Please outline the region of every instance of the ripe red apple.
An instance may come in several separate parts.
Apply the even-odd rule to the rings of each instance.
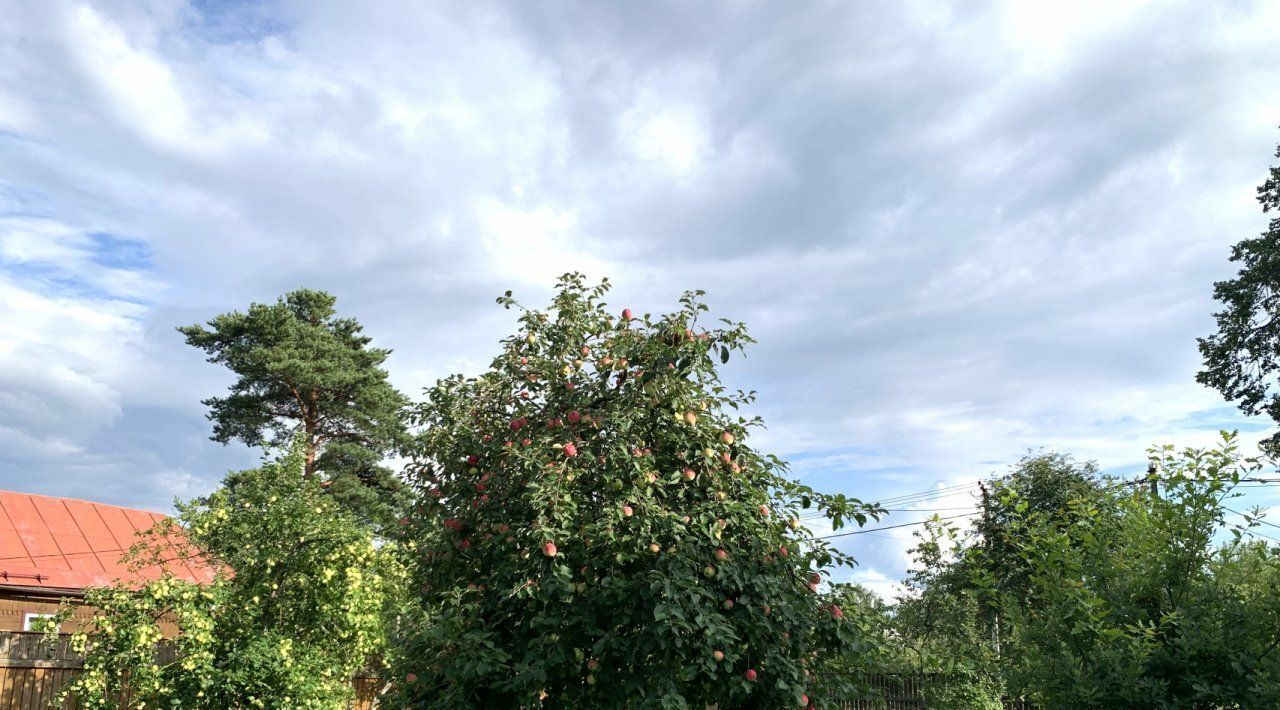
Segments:
[[[734,601],[731,599],[727,599],[722,603],[722,607],[726,610],[731,610],[734,606]]]
[[[717,549],[714,554],[717,560],[722,561],[726,560],[729,554],[723,549]]]
[[[526,438],[521,441],[522,445],[526,447],[531,445],[533,440]]]
[[[749,668],[745,671],[744,676],[748,682],[752,682],[756,681],[757,677],[757,672],[753,669]]]
[[[634,512],[633,508],[629,505],[624,505],[622,508],[622,512],[625,517],[633,517]]]
[[[723,660],[725,656],[722,650],[715,650],[712,655],[715,661],[719,662]]]
[[[571,458],[576,457],[578,452],[576,446],[572,443],[566,443],[563,447],[563,451],[566,457]]]
[[[656,543],[652,543],[648,546],[651,553],[658,554],[661,550],[661,546]]]
[[[633,315],[631,310],[629,308],[625,308],[622,312],[622,319],[628,321],[632,320]]]
[[[567,414],[567,419],[570,424],[577,424],[581,419],[581,414],[575,410],[571,411]]]
[[[767,518],[770,514],[770,508],[766,505],[760,505],[759,508],[761,515]]]
[[[831,605],[830,609],[832,616],[836,619],[841,619],[844,615],[842,610],[839,606],[835,605]]]
[[[686,480],[691,481],[696,478],[696,473],[693,469],[689,468],[685,468],[683,471],[683,475]]]
[[[415,673],[410,672],[406,676],[406,682],[410,684],[416,683],[417,677]]]
[[[801,695],[800,700],[800,705],[803,707],[807,707],[809,703],[809,699],[806,693]]]
[[[779,551],[779,555],[785,557],[789,555],[788,548],[784,546],[780,546]]]
[[[550,541],[545,543],[542,547],[542,551],[545,556],[550,557],[555,557],[557,554],[557,548],[554,542],[550,542]]]
[[[820,573],[815,572],[810,575],[809,582],[810,584],[815,585],[819,584],[822,580]]]
[[[469,465],[474,466],[478,463],[478,458],[474,455],[469,455],[466,460]]]
[[[732,433],[727,431],[723,431],[720,437],[722,442],[729,445],[733,444],[735,439]]]

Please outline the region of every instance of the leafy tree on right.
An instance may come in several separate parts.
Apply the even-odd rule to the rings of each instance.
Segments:
[[[1214,296],[1225,307],[1215,315],[1218,331],[1209,337],[1198,339],[1205,367],[1197,374],[1197,381],[1215,389],[1249,415],[1265,414],[1280,423],[1280,275],[1280,216],[1270,220],[1267,230],[1257,237],[1243,240],[1233,247],[1231,260],[1241,265],[1236,277],[1214,284]],[[1264,213],[1280,210],[1280,166],[1271,167],[1268,179],[1258,188],[1258,198]],[[1280,431],[1261,442],[1262,447],[1274,455],[1280,452]],[[1280,157],[1280,147],[1275,156]]]

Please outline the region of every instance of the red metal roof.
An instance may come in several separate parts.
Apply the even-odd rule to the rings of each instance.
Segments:
[[[134,571],[121,562],[121,555],[141,539],[136,536],[166,518],[162,514],[78,500],[4,491],[0,491],[0,584],[47,589],[80,589],[92,586],[107,586],[117,581],[136,583],[159,578],[164,571],[158,565]],[[206,584],[213,579],[214,569],[201,559],[175,553],[162,566],[179,579]],[[182,549],[182,540],[170,540],[166,544],[176,550]]]

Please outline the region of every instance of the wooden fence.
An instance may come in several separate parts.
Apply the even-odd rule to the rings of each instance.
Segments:
[[[925,691],[930,684],[940,682],[942,678],[935,676],[908,676],[874,675],[863,678],[868,691],[863,698],[845,701],[836,706],[841,710],[928,710],[929,706],[925,699]],[[1034,710],[1034,705],[1023,699],[1005,699],[1003,702],[1004,710]]]
[[[68,636],[62,636],[55,642],[48,641],[43,634],[27,632],[0,632],[0,710],[50,710],[60,690],[72,680],[82,666],[82,658],[70,648]],[[383,683],[377,678],[357,677],[352,680],[356,694],[351,710],[373,710],[376,706],[376,700]],[[158,660],[165,662],[173,659],[172,647],[163,646],[158,649]]]

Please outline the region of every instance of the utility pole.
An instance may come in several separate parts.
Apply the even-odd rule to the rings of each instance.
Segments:
[[[1150,459],[1147,471],[1147,476],[1151,495],[1153,498],[1159,498],[1158,479],[1158,462],[1154,459]]]

